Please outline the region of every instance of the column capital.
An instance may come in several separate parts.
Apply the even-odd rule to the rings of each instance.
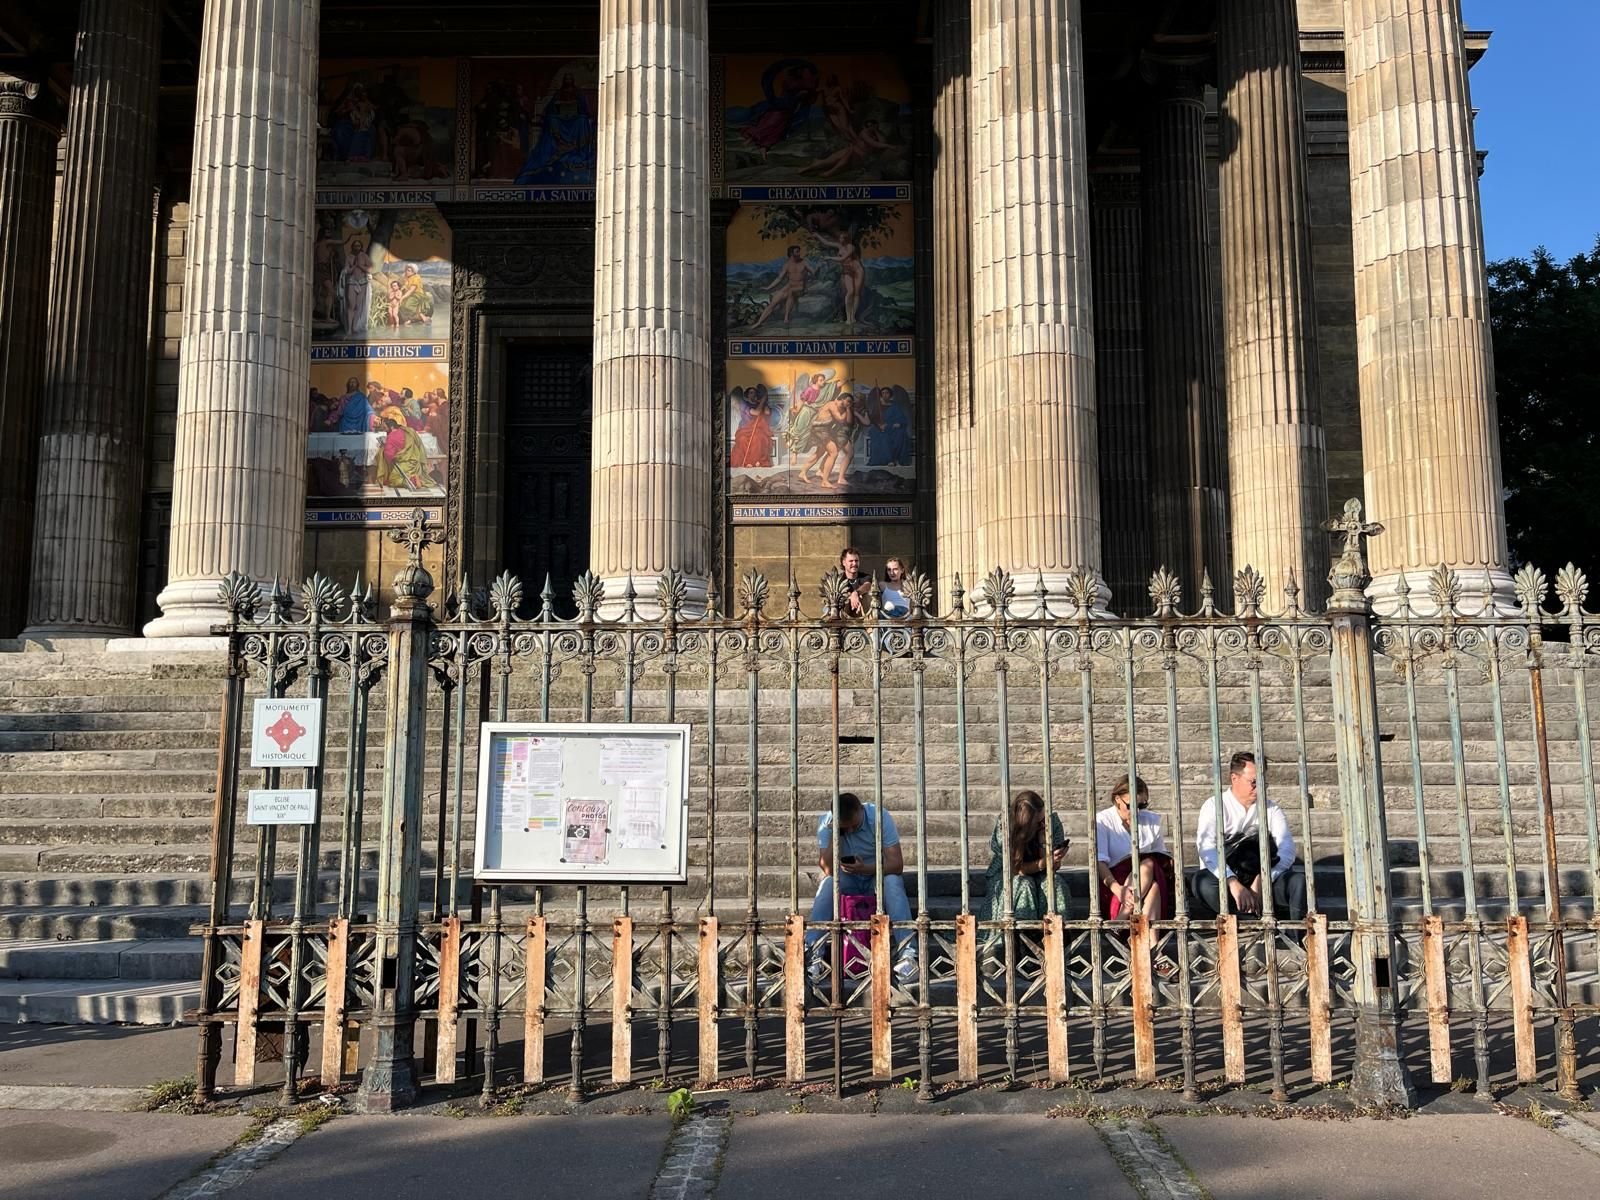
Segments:
[[[63,123],[61,106],[41,83],[0,72],[0,120],[20,118],[37,120],[59,133]]]
[[[1155,100],[1184,100],[1198,102],[1203,99],[1205,88],[1215,81],[1215,55],[1209,47],[1203,52],[1164,53],[1153,51],[1145,51],[1140,58],[1140,76],[1150,87]]]
[[[1089,175],[1091,198],[1095,206],[1105,208],[1136,207],[1141,203],[1142,191],[1141,173],[1136,166],[1106,166],[1092,165]]]

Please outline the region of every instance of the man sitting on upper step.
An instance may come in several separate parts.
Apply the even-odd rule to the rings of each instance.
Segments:
[[[1214,918],[1221,910],[1217,871],[1219,802],[1222,812],[1223,871],[1228,892],[1228,911],[1247,916],[1259,916],[1263,910],[1263,878],[1270,878],[1275,917],[1298,922],[1306,915],[1306,882],[1303,868],[1296,864],[1295,844],[1285,812],[1275,803],[1266,803],[1267,841],[1266,863],[1262,861],[1259,838],[1258,769],[1254,754],[1242,751],[1231,756],[1229,785],[1220,798],[1210,798],[1200,809],[1195,842],[1203,869],[1193,877],[1191,890],[1197,918]]]

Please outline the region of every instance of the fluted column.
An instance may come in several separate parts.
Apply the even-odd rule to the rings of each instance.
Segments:
[[[1481,595],[1485,583],[1510,600],[1478,176],[1459,0],[1347,0],[1345,24],[1352,211],[1365,489],[1369,516],[1386,530],[1370,542],[1373,601],[1381,612],[1404,572],[1415,604],[1425,600],[1427,570],[1442,561],[1462,573],[1469,596]]]
[[[204,635],[225,617],[217,602],[218,580],[229,571],[239,570],[258,580],[298,579],[302,571],[307,378],[309,358],[319,0],[209,0],[202,38],[191,200],[189,272],[181,347],[169,580],[159,599],[164,614],[146,628],[147,636]]]
[[[1230,594],[1224,410],[1216,358],[1203,87],[1195,66],[1151,63],[1146,67],[1157,81],[1147,117],[1142,157],[1146,374],[1151,424],[1152,525],[1155,559],[1180,577],[1187,596],[1196,596],[1204,572],[1209,572],[1222,597]]]
[[[1100,568],[1100,523],[1081,14],[1079,0],[974,0],[970,129],[973,291],[972,370],[978,451],[979,531],[977,550],[984,570],[1000,566],[1018,575],[1024,593],[1041,572],[1054,609],[1069,613],[1068,573],[1073,567]]]
[[[971,214],[969,176],[969,116],[972,0],[941,0],[935,36],[933,213],[934,245],[933,267],[936,417],[936,538],[938,570],[937,604],[947,605],[957,575],[970,592],[979,573],[976,546],[976,463],[973,441]]]
[[[40,84],[0,74],[0,562],[12,566],[0,575],[0,637],[15,637],[26,621],[29,578],[20,565],[29,562],[33,528],[37,446],[37,422],[47,325],[52,210],[59,125],[52,120]]]
[[[1229,486],[1233,563],[1254,566],[1267,580],[1272,602],[1291,571],[1302,589],[1304,602],[1318,605],[1326,592],[1328,537],[1321,527],[1328,514],[1325,437],[1321,423],[1306,156],[1296,0],[1220,0],[1218,36],[1220,79],[1221,201],[1228,426]]]
[[[614,609],[631,574],[639,593],[654,598],[654,578],[673,569],[687,577],[691,610],[703,605],[709,566],[710,477],[709,214],[709,110],[706,0],[601,0],[594,352],[594,423],[590,550],[592,569],[605,581],[609,605]]]
[[[1092,247],[1103,562],[1113,610],[1125,615],[1143,613],[1149,610],[1148,581],[1155,568],[1151,549],[1149,448],[1142,317],[1142,228],[1139,177],[1132,171],[1106,171],[1092,175]]]
[[[39,453],[28,619],[29,631],[44,634],[110,634],[131,632],[135,608],[144,413],[148,367],[147,344],[161,16],[158,0],[84,0],[81,6],[68,115],[39,435]]]

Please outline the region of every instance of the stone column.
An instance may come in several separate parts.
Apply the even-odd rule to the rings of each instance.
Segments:
[[[972,0],[942,0],[937,16],[934,51],[933,230],[934,345],[937,585],[936,609],[945,610],[957,575],[970,593],[979,574],[976,550],[976,461],[973,448],[971,210],[969,186],[969,119]]]
[[[1019,577],[1019,611],[1032,609],[1031,586],[1041,572],[1053,611],[1073,612],[1068,576],[1071,569],[1100,567],[1099,492],[1081,14],[1079,0],[975,0],[973,11],[970,114],[973,295],[972,361],[979,512],[977,550],[983,568],[1003,567]]]
[[[654,601],[656,576],[673,569],[687,577],[689,612],[702,609],[709,570],[711,499],[709,296],[709,72],[706,0],[601,0],[594,350],[594,424],[590,554],[593,571],[605,582],[609,612],[616,612],[629,575],[643,598]]]
[[[210,0],[203,29],[191,193],[190,264],[182,335],[168,584],[159,597],[163,615],[145,628],[146,636],[204,636],[224,617],[216,593],[221,577],[236,569],[261,582],[298,579],[302,571],[319,24],[319,0]]]
[[[33,633],[92,635],[130,633],[134,617],[148,356],[149,277],[152,258],[154,179],[161,17],[158,0],[85,0],[81,6],[67,122],[39,434],[39,451],[28,624]]]
[[[1473,604],[1487,586],[1512,603],[1501,480],[1477,165],[1459,3],[1455,0],[1347,0],[1345,24],[1352,209],[1365,490],[1369,515],[1386,530],[1371,542],[1374,605],[1382,612],[1405,574],[1413,605],[1426,602],[1427,571],[1441,561],[1458,570]]]
[[[1152,521],[1154,558],[1181,578],[1186,596],[1196,597],[1203,573],[1208,571],[1221,599],[1231,595],[1225,456],[1225,416],[1217,366],[1213,319],[1214,283],[1211,256],[1203,82],[1196,64],[1150,63],[1145,68],[1157,85],[1148,110],[1142,158],[1146,375],[1151,423]]]
[[[60,134],[39,84],[0,74],[0,561],[13,566],[0,577],[0,637],[14,637],[25,626],[29,574],[19,566],[29,561],[33,527],[39,397],[43,374],[56,156]]]
[[[1113,610],[1125,616],[1149,611],[1148,581],[1156,566],[1151,548],[1149,447],[1142,316],[1142,231],[1139,176],[1132,170],[1103,171],[1092,175],[1092,245],[1103,562]]]
[[[1221,207],[1227,367],[1228,451],[1233,563],[1254,566],[1267,580],[1270,612],[1290,571],[1301,587],[1303,604],[1320,605],[1328,572],[1326,451],[1320,413],[1315,311],[1296,0],[1222,0],[1219,9]]]

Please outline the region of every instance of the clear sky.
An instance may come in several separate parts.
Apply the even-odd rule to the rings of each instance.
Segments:
[[[1600,41],[1600,0],[1463,0],[1464,18],[1470,29],[1493,31],[1488,54],[1471,73],[1472,98],[1479,113],[1476,127],[1477,147],[1488,154],[1483,186],[1487,256],[1491,261],[1528,254],[1542,243],[1560,260],[1591,250],[1600,231],[1600,67],[1594,52]]]

